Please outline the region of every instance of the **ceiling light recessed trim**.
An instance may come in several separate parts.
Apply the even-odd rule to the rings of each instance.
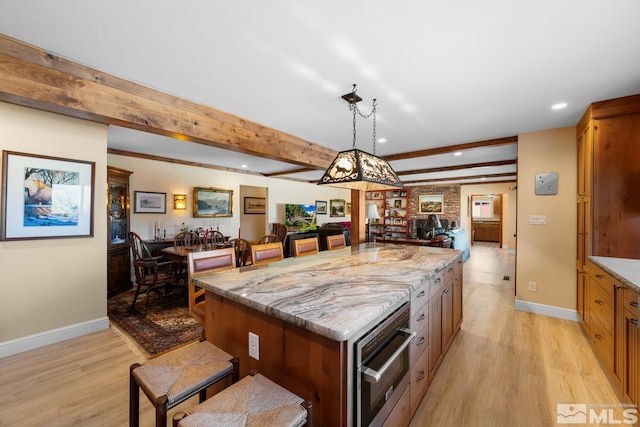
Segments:
[[[559,103],[553,104],[551,107],[551,109],[556,110],[558,110],[566,108],[569,105],[565,102],[561,102]]]

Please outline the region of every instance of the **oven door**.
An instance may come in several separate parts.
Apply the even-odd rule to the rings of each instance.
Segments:
[[[409,374],[410,369],[409,344],[417,334],[405,328],[398,328],[393,337],[389,339],[383,347],[377,351],[358,368],[357,377],[357,427],[379,426],[383,423],[410,383]]]

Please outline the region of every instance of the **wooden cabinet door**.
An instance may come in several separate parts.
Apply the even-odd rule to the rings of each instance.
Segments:
[[[442,289],[433,296],[429,302],[429,346],[428,350],[429,354],[429,380],[431,381],[443,357],[442,336]]]
[[[454,298],[453,285],[453,281],[446,283],[442,291],[442,341],[443,353],[445,353],[452,341],[454,328],[453,315],[453,305]]]

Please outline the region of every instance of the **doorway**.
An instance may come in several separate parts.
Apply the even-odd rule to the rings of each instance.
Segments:
[[[480,194],[476,195],[472,195],[470,200],[471,228],[471,241],[472,245],[476,242],[494,242],[498,243],[498,247],[502,248],[503,238],[502,232],[503,220],[503,198],[502,194]]]

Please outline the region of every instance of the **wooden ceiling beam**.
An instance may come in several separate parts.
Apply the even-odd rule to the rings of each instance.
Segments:
[[[517,160],[508,160],[489,162],[467,164],[463,165],[449,166],[433,168],[411,170],[401,171],[396,171],[396,175],[410,175],[424,173],[431,173],[447,171],[456,170],[462,170],[472,168],[488,167],[492,167],[510,165],[517,164]]]
[[[404,181],[403,179],[403,184],[407,185],[414,184],[421,184],[430,185],[427,183],[434,182],[456,181],[463,180],[470,180],[487,178],[510,177],[516,177],[518,173],[515,172],[511,173],[486,174],[482,174],[471,176],[463,176],[443,178],[431,179],[414,180]]]
[[[455,145],[415,151],[395,154],[384,156],[385,159],[389,161],[394,161],[444,154],[476,148],[502,145],[517,144],[518,140],[518,136],[511,136],[509,137],[487,140]]]
[[[120,126],[256,156],[312,168],[327,168],[337,155],[336,151],[219,110],[172,96],[161,92],[87,67],[62,58],[20,41],[0,34],[0,100],[11,103],[101,123]]]

